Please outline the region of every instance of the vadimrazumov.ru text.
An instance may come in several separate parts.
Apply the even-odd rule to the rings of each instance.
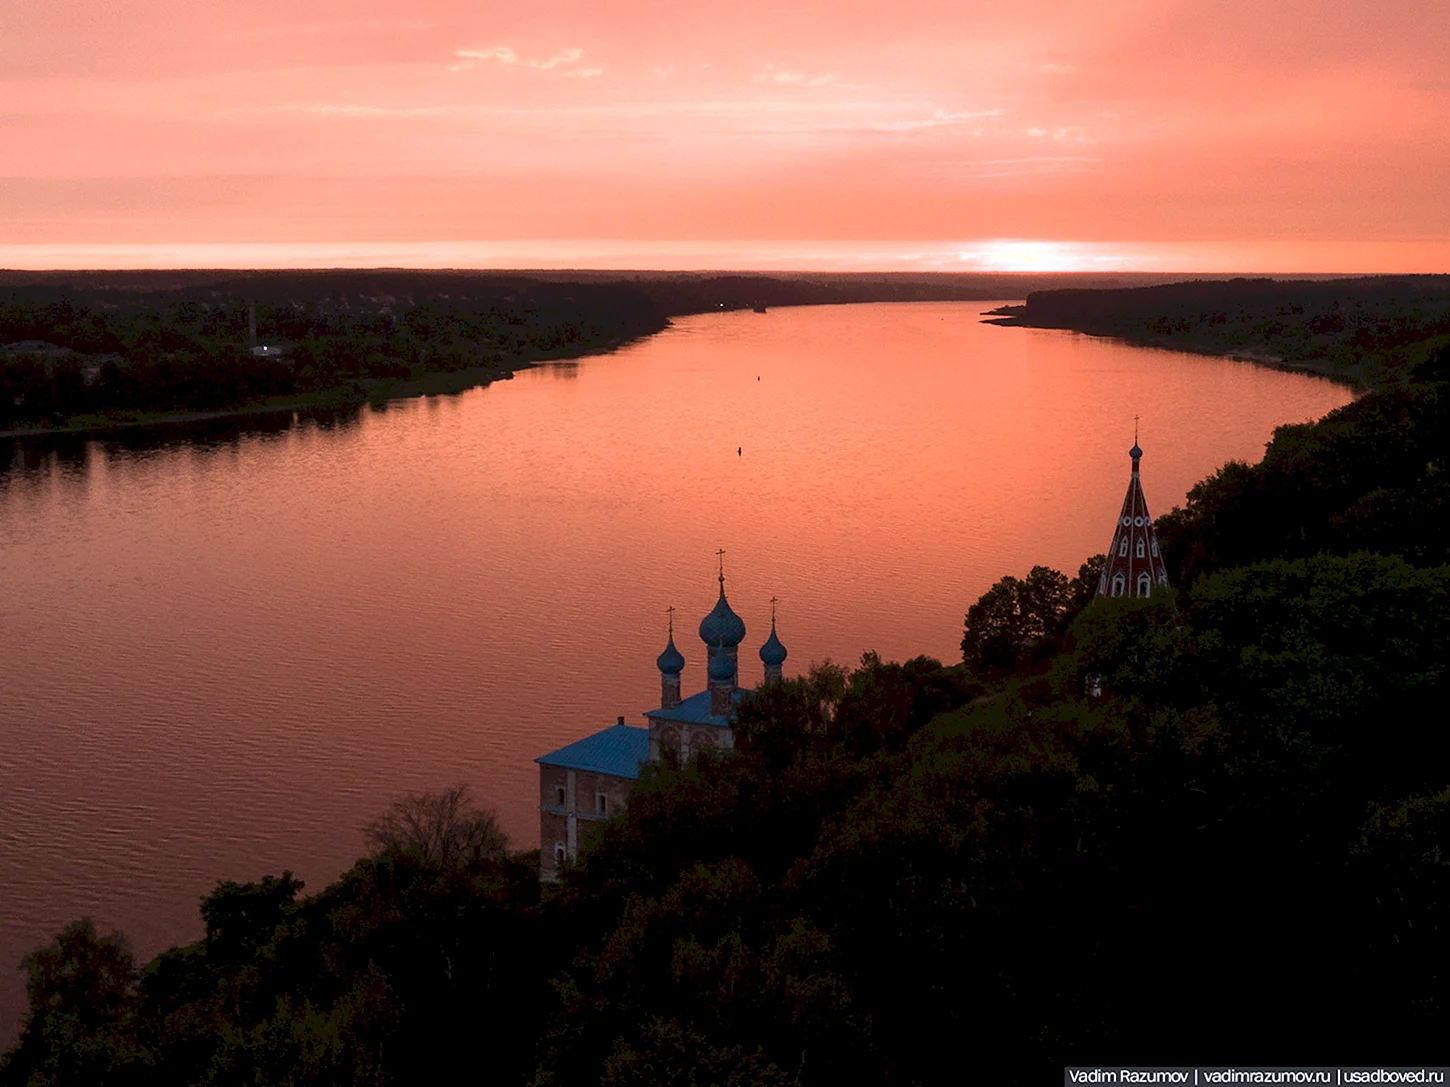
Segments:
[[[1131,1084],[1235,1085],[1242,1084],[1322,1084],[1340,1087],[1348,1085],[1446,1084],[1450,1068],[1358,1067],[1307,1067],[1248,1068],[1216,1067],[1144,1068],[1106,1068],[1100,1067],[1066,1068],[1064,1081],[1066,1085]]]

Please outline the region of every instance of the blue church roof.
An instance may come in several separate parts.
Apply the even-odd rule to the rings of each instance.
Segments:
[[[774,622],[769,637],[759,651],[759,657],[766,666],[779,667],[783,664],[788,655],[786,648],[779,640],[775,630]]]
[[[646,711],[644,715],[648,718],[669,721],[696,724],[707,724],[725,726],[730,724],[730,718],[710,714],[711,700],[708,688],[682,700],[678,706],[667,710],[662,708]],[[735,688],[732,693],[732,703],[737,706],[749,692],[742,688]]]
[[[725,597],[722,574],[719,597],[713,609],[701,622],[699,629],[699,636],[708,647],[714,648],[721,645],[732,648],[738,646],[746,637],[746,628],[744,622],[731,608]]]
[[[663,675],[679,675],[686,663],[684,658],[675,645],[671,634],[666,648],[657,659],[657,666]]]
[[[536,759],[536,763],[578,770],[595,772],[631,779],[638,778],[640,764],[649,760],[649,729],[624,725],[615,725]]]

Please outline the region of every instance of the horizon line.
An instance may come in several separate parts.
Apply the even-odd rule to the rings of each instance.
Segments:
[[[1450,273],[1450,240],[1304,241],[1295,240],[1150,242],[988,238],[949,240],[736,240],[517,239],[470,241],[0,242],[0,268],[10,272],[108,271],[373,270],[717,274],[974,274],[978,275],[1095,274],[1266,276],[1436,275]]]

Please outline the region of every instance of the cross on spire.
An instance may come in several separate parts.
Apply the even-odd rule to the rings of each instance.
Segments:
[[[725,549],[721,548],[716,553],[719,560],[719,579],[722,595],[723,593],[724,576],[723,573],[723,557],[726,553]]]
[[[1135,428],[1134,439],[1135,437],[1135,445],[1137,444],[1139,435],[1139,416],[1135,414],[1134,418]]]
[[[770,599],[771,609],[772,629],[774,629],[776,618],[776,613],[777,597],[773,596]]]
[[[668,615],[668,629],[670,641],[672,640],[673,628],[673,615],[676,609],[673,605],[666,608]]]

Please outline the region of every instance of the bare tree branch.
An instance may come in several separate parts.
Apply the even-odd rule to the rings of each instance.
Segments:
[[[462,867],[505,856],[508,845],[507,838],[499,827],[495,812],[474,807],[467,784],[457,784],[441,791],[410,794],[394,802],[385,813],[366,827],[365,835],[375,854],[397,853],[417,855],[427,862],[447,867]]]

